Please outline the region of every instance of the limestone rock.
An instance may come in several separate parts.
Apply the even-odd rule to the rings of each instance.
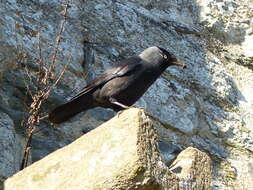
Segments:
[[[180,181],[179,185],[181,189],[204,189],[206,190],[211,189],[210,187],[212,176],[212,164],[210,159],[206,153],[202,152],[195,148],[189,147],[180,153],[175,161],[174,161],[170,167],[170,171],[176,175],[180,180]]]
[[[59,190],[64,189],[79,190],[83,189],[96,190],[102,189],[107,190],[127,189],[131,190],[135,189],[147,190],[164,189],[186,189],[179,183],[183,183],[193,189],[210,189],[211,175],[211,162],[209,157],[196,149],[189,148],[182,152],[174,163],[171,170],[163,163],[160,155],[161,153],[158,146],[158,137],[154,125],[155,123],[145,114],[143,110],[133,108],[127,110],[83,136],[64,148],[60,149],[28,167],[6,180],[5,185],[5,190],[23,190],[27,189],[52,190]],[[176,171],[180,167],[184,174],[179,175]],[[187,162],[188,164],[181,164]],[[193,180],[195,182],[188,182]]]

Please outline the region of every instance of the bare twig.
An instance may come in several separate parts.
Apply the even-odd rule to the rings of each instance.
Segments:
[[[63,18],[64,18],[62,22],[61,23],[59,32],[56,38],[56,44],[54,53],[52,57],[52,61],[49,67],[48,72],[51,73],[52,73],[52,72],[55,68],[55,64],[57,56],[59,50],[59,46],[61,41],[61,37],[64,30],[64,27],[67,20],[67,13],[69,6],[70,1],[68,1],[65,6],[64,9],[63,14]],[[45,83],[47,84],[49,77],[48,77],[46,78],[45,79]]]
[[[29,154],[31,150],[31,143],[33,135],[37,125],[39,124],[41,120],[45,119],[47,117],[41,117],[41,107],[44,102],[49,96],[53,88],[56,86],[66,70],[66,69],[69,64],[71,59],[69,57],[67,62],[61,70],[57,76],[53,77],[53,73],[56,65],[56,59],[60,50],[60,44],[66,21],[67,21],[67,13],[70,1],[68,0],[66,4],[64,5],[63,20],[60,25],[60,29],[56,37],[56,43],[51,62],[48,68],[44,62],[42,54],[40,35],[38,38],[39,41],[38,46],[39,58],[37,62],[38,68],[39,68],[38,73],[37,83],[36,84],[33,82],[31,74],[26,66],[25,68],[26,74],[30,82],[36,87],[36,92],[32,93],[27,83],[26,82],[26,87],[28,91],[32,98],[32,102],[29,108],[28,117],[24,120],[23,125],[27,130],[28,137],[24,149],[24,153],[20,169],[21,170],[27,166],[28,162]],[[53,82],[50,82],[50,79],[53,79]]]
[[[42,54],[41,43],[40,33],[38,33],[38,45],[39,59],[37,63],[39,66],[39,77],[37,78],[38,80],[38,82],[42,80],[43,79],[43,75],[45,71],[44,70],[44,62]]]
[[[21,170],[27,166],[28,162],[29,154],[31,147],[31,142],[33,134],[33,130],[32,129],[30,133],[29,133],[25,148],[24,149],[24,155],[20,166],[20,170]]]
[[[55,80],[51,86],[49,86],[49,88],[47,92],[45,93],[49,95],[51,91],[58,83],[64,73],[65,72],[67,67],[70,63],[71,57],[69,57],[68,61],[62,69],[58,76],[55,78]]]

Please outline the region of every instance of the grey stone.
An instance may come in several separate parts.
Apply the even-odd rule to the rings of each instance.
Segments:
[[[12,175],[16,172],[18,171],[21,154],[20,156],[21,150],[20,152],[21,147],[18,145],[19,143],[17,135],[15,134],[15,130],[13,122],[7,114],[0,112],[0,150],[1,148],[0,155],[0,174],[1,178],[6,178]]]

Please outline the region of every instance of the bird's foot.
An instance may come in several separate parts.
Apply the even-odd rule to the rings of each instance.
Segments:
[[[119,118],[120,114],[125,110],[121,110],[116,113],[117,118]]]
[[[138,108],[139,109],[146,110],[142,107],[134,106],[126,106],[128,107],[122,110],[118,111],[116,115],[117,115],[118,118],[120,115],[121,114],[127,109],[134,108]]]
[[[130,107],[119,102],[115,99],[114,98],[110,98],[109,100],[111,103],[116,105],[124,109],[128,109]]]
[[[119,116],[125,109],[134,108],[143,109],[144,111],[144,108],[142,107],[133,106],[132,104],[132,106],[128,106],[123,104],[119,102],[114,98],[110,98],[109,101],[113,104],[118,106],[122,108],[123,109],[117,112],[117,117],[119,117]]]
[[[133,105],[127,108],[136,108],[144,110],[146,109],[144,107],[140,107]]]

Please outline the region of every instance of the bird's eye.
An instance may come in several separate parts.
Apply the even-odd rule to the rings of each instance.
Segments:
[[[167,59],[167,55],[163,55],[164,59]]]

